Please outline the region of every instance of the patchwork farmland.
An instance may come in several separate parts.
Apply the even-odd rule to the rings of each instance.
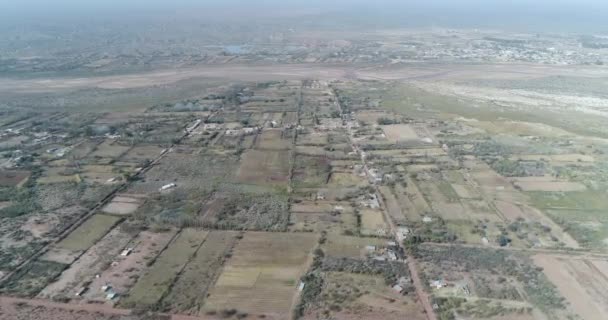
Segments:
[[[111,312],[162,318],[171,315],[188,319],[441,319],[491,319],[495,320],[596,319],[604,312],[607,231],[602,213],[607,206],[604,181],[589,174],[590,168],[602,166],[603,154],[589,155],[576,146],[560,146],[538,155],[532,142],[511,136],[494,140],[487,130],[514,126],[512,122],[472,123],[440,113],[413,112],[409,105],[398,107],[403,98],[399,85],[383,82],[292,80],[211,88],[197,100],[175,103],[189,111],[174,111],[172,105],[156,105],[129,115],[99,114],[89,121],[88,133],[49,147],[44,164],[0,171],[0,188],[7,194],[0,202],[0,211],[9,223],[1,226],[0,293],[4,297],[77,309],[100,308],[100,314]],[[111,123],[112,133],[103,130]]]

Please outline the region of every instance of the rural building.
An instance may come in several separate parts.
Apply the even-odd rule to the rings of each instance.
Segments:
[[[160,191],[164,191],[170,189],[171,189],[177,186],[175,183],[171,183],[169,184],[164,185],[158,190]]]

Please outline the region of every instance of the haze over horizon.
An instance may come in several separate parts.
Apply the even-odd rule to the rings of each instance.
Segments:
[[[319,1],[280,1],[276,0],[258,1],[230,0],[225,1],[213,0],[208,1],[180,0],[170,2],[158,0],[147,1],[135,0],[86,1],[64,0],[54,1],[51,6],[48,1],[38,0],[26,0],[22,1],[0,1],[0,14],[5,24],[50,23],[69,21],[114,19],[127,20],[148,16],[161,16],[166,18],[186,16],[202,20],[229,19],[232,23],[255,21],[259,23],[272,23],[275,19],[285,17],[305,17],[310,15],[321,16],[324,23],[332,22],[346,27],[383,28],[408,27],[490,28],[522,31],[536,31],[598,33],[608,32],[608,2],[596,0],[575,1],[571,0],[549,1],[545,0],[529,1],[520,0],[510,1],[503,0],[485,1],[476,0],[450,1],[446,0],[412,1],[383,0],[377,1],[357,0]]]

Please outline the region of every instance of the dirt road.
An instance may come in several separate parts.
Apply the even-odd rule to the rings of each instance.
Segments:
[[[407,263],[412,281],[416,291],[418,299],[425,311],[426,316],[428,320],[437,320],[437,317],[432,307],[429,295],[426,293],[424,285],[421,280],[417,267],[417,263],[414,257],[408,255]],[[397,228],[388,213],[388,209],[384,202],[377,184],[371,184],[374,188],[376,196],[380,205],[391,230],[391,232],[397,239]],[[368,178],[372,177],[364,154],[354,142],[353,139],[354,133],[349,125],[347,128],[349,141],[350,145],[354,152],[355,152],[361,156],[361,160],[365,173]],[[341,104],[339,103],[340,99],[336,98],[335,100],[341,114],[344,114]],[[405,250],[403,243],[398,243],[401,247]]]

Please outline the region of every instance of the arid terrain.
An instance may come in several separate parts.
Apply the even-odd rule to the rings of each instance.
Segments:
[[[608,312],[608,105],[608,47],[604,36],[439,28],[382,28],[365,32],[329,26],[314,28],[301,22],[290,27],[282,20],[247,31],[223,23],[154,29],[146,24],[109,37],[117,25],[73,31],[67,38],[57,37],[55,29],[15,29],[0,45],[0,319],[34,320],[239,319],[291,319],[540,320],[605,319]]]

